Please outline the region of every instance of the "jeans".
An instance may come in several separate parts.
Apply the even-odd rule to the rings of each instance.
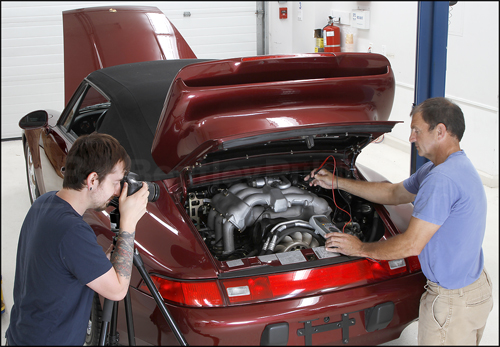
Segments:
[[[470,285],[460,289],[450,290],[444,288],[431,281],[427,281],[426,290],[423,294],[420,301],[418,332],[418,345],[478,345],[482,337],[488,316],[493,306],[492,289],[491,280],[484,268],[479,279]]]

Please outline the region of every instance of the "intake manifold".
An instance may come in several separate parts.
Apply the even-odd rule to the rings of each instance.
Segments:
[[[252,180],[247,183],[239,183],[216,195],[212,199],[211,204],[213,208],[208,217],[208,227],[215,231],[216,246],[223,246],[223,254],[234,252],[234,230],[244,231],[247,226],[253,225],[258,217],[262,215],[262,218],[284,218],[308,220],[313,215],[328,215],[332,212],[327,202],[313,193],[306,190],[291,186],[290,182],[283,176],[279,178],[268,178]]]

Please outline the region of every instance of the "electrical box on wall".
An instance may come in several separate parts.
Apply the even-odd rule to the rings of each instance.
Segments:
[[[356,9],[358,10],[352,10],[352,21],[351,25],[356,28],[361,29],[369,29],[370,19],[370,12],[366,10],[362,10]]]
[[[282,19],[286,19],[287,17],[287,8],[285,7],[280,7],[279,10],[279,18]]]

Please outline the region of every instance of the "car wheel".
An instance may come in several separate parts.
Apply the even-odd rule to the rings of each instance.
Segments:
[[[98,294],[94,294],[94,297],[90,316],[87,329],[86,336],[85,345],[97,346],[99,344],[102,321],[102,310]]]
[[[27,180],[30,198],[31,204],[40,196],[40,194],[37,183],[35,174],[35,170],[31,151],[27,141],[25,144],[25,154],[26,166]]]

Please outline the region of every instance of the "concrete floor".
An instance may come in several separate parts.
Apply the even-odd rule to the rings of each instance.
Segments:
[[[2,286],[6,310],[1,317],[1,344],[5,346],[5,332],[9,323],[9,314],[13,301],[12,296],[17,244],[20,229],[25,216],[30,206],[26,181],[25,164],[22,145],[20,140],[1,142],[2,163],[1,216],[1,273],[3,277],[3,282]],[[483,247],[486,267],[493,281],[494,308],[490,314],[481,345],[499,345],[499,308],[498,304],[499,264],[499,252],[498,195],[498,188],[485,187],[488,203],[487,228]],[[393,182],[400,182],[408,176],[410,165],[410,155],[400,150],[396,149],[382,142],[378,144],[373,143],[363,150],[358,159],[360,163],[377,171]],[[408,326],[403,332],[400,338],[383,345],[417,345],[417,331],[418,323],[416,322]]]

